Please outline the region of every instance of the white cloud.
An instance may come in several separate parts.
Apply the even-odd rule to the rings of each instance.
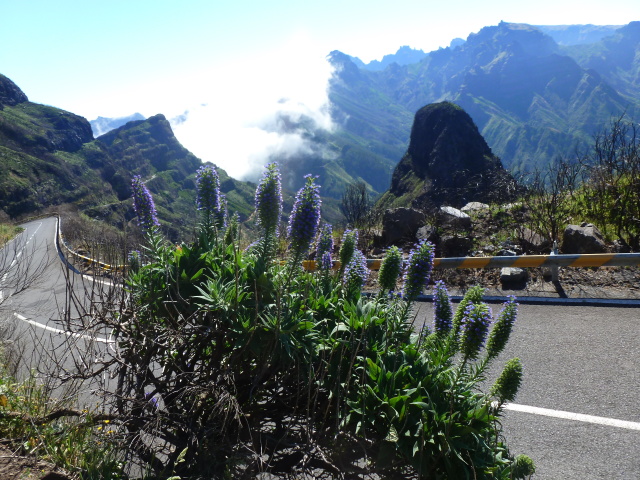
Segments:
[[[184,146],[204,161],[210,161],[224,169],[234,178],[256,180],[271,157],[290,158],[298,154],[311,153],[311,147],[296,124],[304,117],[311,119],[314,127],[330,130],[332,125],[328,107],[327,87],[333,71],[324,55],[315,54],[313,49],[306,49],[304,43],[293,42],[289,47],[269,55],[237,61],[219,68],[215,68],[189,81],[186,86],[198,100],[181,115],[172,118],[172,126],[177,137]]]

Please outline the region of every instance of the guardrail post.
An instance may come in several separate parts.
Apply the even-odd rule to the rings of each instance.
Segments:
[[[559,280],[559,266],[557,265],[552,265],[550,268],[551,272],[552,280],[553,283],[557,283]],[[555,239],[553,243],[553,248],[550,255],[554,256],[559,254],[558,253],[558,247],[557,242]]]

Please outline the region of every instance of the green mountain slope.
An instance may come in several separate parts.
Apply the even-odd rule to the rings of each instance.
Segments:
[[[334,117],[341,122],[341,127],[364,146],[383,137],[389,145],[406,144],[413,114],[424,105],[445,100],[456,102],[469,113],[489,145],[507,168],[522,171],[546,164],[558,155],[571,155],[576,149],[588,145],[592,134],[624,111],[633,116],[639,111],[638,98],[627,95],[628,90],[618,91],[617,86],[622,84],[605,70],[581,65],[550,37],[533,26],[501,22],[498,26],[486,27],[469,37],[464,44],[431,52],[420,62],[403,66],[392,64],[382,71],[368,71],[357,67],[348,56],[338,52],[332,52],[330,59],[336,69],[335,78],[331,85],[330,98],[335,107]],[[638,46],[638,39],[626,30],[635,31],[634,23],[617,31],[622,37],[615,46],[607,39],[601,41],[615,52],[627,47],[626,59],[631,58],[631,51]],[[618,61],[615,68],[617,78],[627,78],[625,85],[632,85],[636,78],[636,61]],[[392,163],[401,157],[387,156],[388,161]]]
[[[12,217],[34,213],[44,208],[69,203],[75,204],[92,217],[120,226],[132,219],[130,182],[134,175],[142,176],[153,194],[161,221],[171,237],[175,239],[195,224],[195,173],[203,163],[178,142],[164,116],[157,115],[146,120],[131,122],[95,139],[86,119],[59,109],[30,102],[21,90],[5,76],[0,76],[0,165],[4,174],[0,178],[0,208]],[[252,184],[231,179],[224,171],[219,170],[222,191],[227,195],[230,210],[238,211],[245,220],[253,211],[253,197],[255,189]]]

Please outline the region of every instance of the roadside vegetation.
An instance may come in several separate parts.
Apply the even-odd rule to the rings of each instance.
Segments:
[[[33,376],[22,379],[7,355],[12,345],[5,344],[0,383],[0,435],[13,452],[36,456],[62,467],[73,479],[125,479],[134,474],[151,479],[240,478],[360,478],[365,474],[386,478],[529,478],[536,470],[530,458],[510,452],[499,423],[505,403],[514,400],[521,382],[522,366],[517,358],[506,362],[498,378],[488,378],[486,373],[506,344],[517,316],[517,302],[510,298],[495,315],[483,299],[482,287],[469,288],[463,301],[454,309],[443,282],[433,284],[434,320],[425,326],[415,324],[415,299],[430,280],[434,248],[430,242],[418,242],[405,258],[396,246],[386,250],[375,295],[364,295],[361,290],[369,275],[362,248],[371,246],[380,222],[364,183],[348,187],[341,207],[349,223],[336,229],[321,222],[319,186],[311,175],[297,195],[287,224],[283,227],[282,194],[277,166],[269,165],[255,194],[255,240],[248,248],[238,216],[228,214],[216,169],[208,165],[199,171],[197,182],[199,224],[189,239],[177,244],[162,236],[151,195],[139,178],[134,179],[134,204],[140,228],[136,235],[121,235],[84,217],[67,218],[76,243],[127,264],[125,293],[96,296],[91,306],[79,304],[80,318],[65,317],[69,327],[81,333],[109,330],[118,348],[85,352],[73,370],[58,371],[68,379],[88,381],[108,374],[115,381],[103,385],[101,404],[92,409],[77,409],[73,397],[62,400]],[[507,205],[498,202],[486,213],[501,230],[495,233],[494,241],[517,240],[524,226],[549,239],[559,239],[567,223],[593,222],[623,252],[640,249],[640,166],[636,126],[621,116],[595,138],[594,148],[570,161],[560,158],[546,171],[529,174],[520,201]],[[4,225],[0,227],[2,244],[19,231]],[[316,270],[305,271],[300,264],[309,257],[316,258]]]
[[[22,230],[22,228],[11,224],[4,223],[0,223],[0,246],[4,245],[10,240],[20,233]]]
[[[499,378],[487,379],[486,372],[506,344],[517,316],[517,303],[511,298],[496,315],[482,300],[483,288],[473,288],[455,310],[442,283],[437,283],[434,323],[415,325],[414,300],[430,279],[434,249],[428,241],[415,245],[405,265],[398,249],[389,249],[380,272],[380,294],[369,297],[360,293],[368,274],[364,254],[357,248],[358,230],[345,230],[338,247],[330,226],[321,224],[319,187],[310,175],[297,195],[283,239],[279,231],[282,203],[279,171],[270,164],[256,191],[256,218],[262,235],[245,251],[238,246],[238,218],[227,214],[214,167],[202,167],[198,177],[198,204],[201,221],[194,241],[174,245],[161,236],[152,199],[143,182],[134,178],[134,204],[144,236],[140,248],[130,254],[126,295],[93,304],[87,314],[67,321],[77,330],[80,321],[85,332],[108,328],[118,348],[86,354],[74,374],[66,367],[67,378],[87,379],[108,373],[118,380],[105,389],[101,411],[75,413],[45,397],[43,411],[19,395],[20,383],[7,389],[0,425],[9,430],[21,418],[14,434],[27,452],[49,454],[52,461],[63,462],[49,451],[62,444],[76,450],[66,468],[82,478],[124,478],[134,471],[152,478],[255,478],[267,473],[273,478],[357,478],[374,474],[382,478],[526,478],[535,471],[531,459],[511,453],[499,427],[504,404],[514,399],[521,381],[522,366],[517,358],[506,363]],[[304,271],[300,264],[313,251],[319,263],[316,271]],[[276,253],[284,239],[288,247],[284,263]],[[45,415],[56,416],[56,422],[45,422]]]

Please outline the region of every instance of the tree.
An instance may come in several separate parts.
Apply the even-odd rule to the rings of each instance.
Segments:
[[[579,158],[579,162],[585,169],[587,175],[582,206],[585,212],[600,228],[606,236],[616,235],[619,240],[636,250],[640,248],[640,132],[637,124],[622,115],[612,120],[608,129],[604,129],[594,136],[594,144],[591,150]]]
[[[357,181],[347,186],[341,200],[340,209],[346,219],[347,225],[356,228],[361,228],[370,214],[372,207],[372,201],[368,192],[366,183],[362,181]]]

